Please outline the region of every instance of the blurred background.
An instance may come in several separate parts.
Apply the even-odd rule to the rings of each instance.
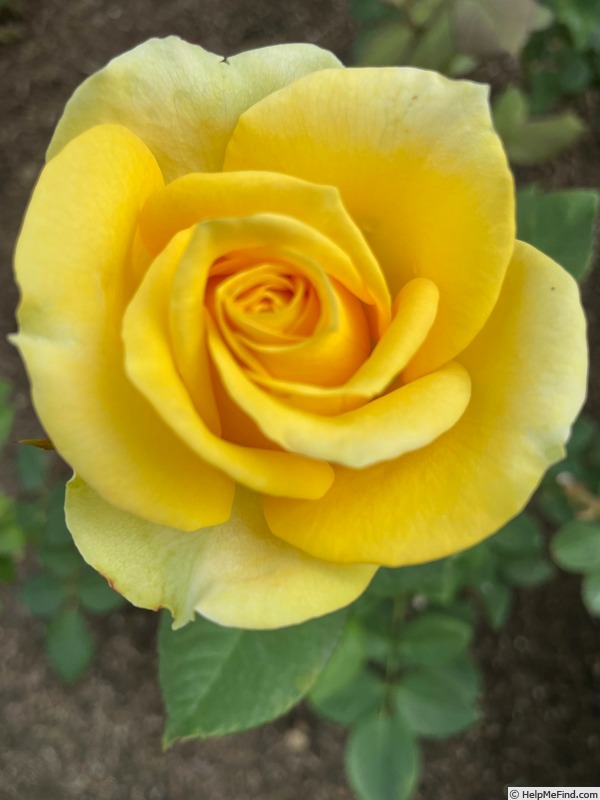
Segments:
[[[343,771],[345,728],[324,720],[305,704],[268,727],[220,740],[178,744],[164,755],[161,746],[164,713],[156,677],[156,615],[126,607],[83,569],[70,550],[60,517],[62,468],[57,459],[15,442],[43,435],[29,406],[26,376],[5,335],[13,331],[17,293],[11,279],[11,259],[18,228],[56,121],[75,86],[110,59],[152,36],[175,34],[225,56],[269,44],[305,41],[330,49],[347,64],[374,65],[413,64],[491,83],[495,118],[520,185],[534,183],[545,190],[600,188],[600,4],[581,0],[535,3],[531,0],[358,0],[352,4],[343,0],[76,0],[0,0],[0,269],[0,439],[4,442],[0,472],[0,800],[172,800],[194,798],[210,800],[351,800]],[[513,577],[511,601],[498,624],[477,624],[474,651],[483,675],[480,719],[465,732],[449,738],[425,737],[421,781],[414,797],[423,800],[476,800],[504,796],[504,785],[600,786],[600,619],[600,596],[583,606],[580,575],[554,569],[539,572],[539,581]],[[600,275],[587,251],[582,260],[584,298],[589,313],[592,369],[588,415],[595,436],[594,418],[600,421]],[[553,517],[540,522],[545,550]],[[589,194],[592,216],[598,200]]]

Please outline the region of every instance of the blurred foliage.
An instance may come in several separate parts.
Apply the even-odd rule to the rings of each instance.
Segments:
[[[450,75],[459,75],[470,71],[482,58],[502,53],[519,54],[533,32],[550,24],[552,20],[551,12],[534,0],[352,0],[351,9],[361,28],[356,40],[355,55],[358,64],[373,66],[401,64],[438,70]]]
[[[355,63],[362,66],[402,65],[432,69],[454,77],[466,74],[490,57],[505,54],[522,59],[531,93],[510,84],[495,100],[493,107],[494,123],[512,163],[519,165],[534,165],[550,160],[577,143],[587,126],[573,110],[548,113],[559,97],[581,93],[594,83],[594,70],[600,69],[600,56],[594,47],[600,47],[600,0],[590,0],[596,10],[590,13],[587,0],[547,0],[546,6],[536,0],[353,0],[351,7],[360,27],[354,50]]]
[[[532,118],[529,98],[518,87],[511,85],[495,98],[492,107],[492,112],[495,128],[503,143],[510,161],[515,164],[529,166],[545,162],[554,158],[577,143],[586,128],[582,120],[571,110],[543,117]]]
[[[515,587],[534,587],[551,579],[556,571],[546,554],[545,541],[535,517],[524,512],[491,538],[466,551],[432,563],[395,569],[381,569],[362,598],[352,607],[342,642],[309,695],[309,703],[319,714],[335,722],[351,726],[346,756],[348,777],[359,799],[408,798],[419,778],[419,739],[451,737],[465,730],[480,719],[478,701],[482,679],[470,649],[477,623],[482,619],[496,631],[504,625],[510,612]],[[392,762],[394,768],[386,772],[380,766]]]
[[[545,29],[532,35],[523,53],[523,60],[528,80],[531,108],[534,113],[543,113],[550,109],[563,98],[577,96],[591,87],[598,88],[600,84],[600,0],[543,0],[554,17],[552,25]]]
[[[0,494],[0,580],[14,581],[17,563],[24,557],[26,546],[33,550],[41,569],[24,583],[20,595],[21,602],[33,614],[45,620],[47,652],[54,669],[67,682],[74,681],[84,673],[93,659],[95,648],[86,618],[86,612],[97,614],[107,613],[124,605],[124,599],[110,588],[106,581],[85,563],[76,549],[65,523],[64,512],[65,483],[51,485],[48,474],[49,452],[27,445],[21,445],[17,452],[16,472],[20,488],[18,500]],[[0,381],[0,447],[9,439],[14,417],[10,396],[10,384]]]
[[[551,524],[559,527],[551,542],[551,552],[556,564],[565,571],[582,575],[582,600],[591,615],[600,616],[600,427],[596,421],[583,414],[574,425],[565,460],[553,467],[544,480],[536,497],[538,508]]]
[[[587,189],[573,189],[549,192],[544,192],[534,186],[529,186],[517,191],[517,238],[535,246],[563,266],[576,280],[581,281],[586,277],[592,264],[594,245],[594,225],[598,210],[600,195],[598,191]]]
[[[21,6],[21,0],[0,0],[0,45],[8,45],[19,41],[23,38],[24,28],[22,21]]]

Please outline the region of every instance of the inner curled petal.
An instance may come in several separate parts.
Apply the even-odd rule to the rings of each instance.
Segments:
[[[179,270],[175,277],[171,302],[171,324],[175,358],[192,394],[197,383],[198,349],[205,347],[201,321],[206,313],[211,316],[235,359],[250,374],[317,385],[333,386],[341,384],[354,373],[369,355],[372,345],[370,324],[365,311],[365,294],[348,255],[322,234],[297,220],[278,215],[256,215],[241,219],[213,220],[199,224],[212,243],[203,252],[201,262]]]
[[[332,416],[359,407],[382,393],[392,385],[426,340],[435,320],[438,306],[439,291],[434,283],[424,278],[415,278],[404,286],[394,301],[392,321],[382,337],[376,343],[371,353],[346,382],[337,386],[319,386],[292,381],[285,381],[257,372],[253,376],[255,382],[273,394],[285,400],[287,404],[307,411]]]
[[[238,271],[224,277],[210,277],[206,301],[224,339],[241,364],[254,374],[269,378],[327,386],[339,385],[350,377],[369,355],[371,344],[369,326],[361,302],[323,270],[319,265],[297,253],[280,253],[288,259],[252,264],[258,257],[252,253],[246,254],[251,263],[248,267],[238,265]],[[220,263],[216,268],[217,274],[223,269]]]
[[[140,219],[140,238],[149,252],[157,255],[177,232],[211,219],[225,219],[242,221],[258,214],[275,214],[292,218],[325,237],[347,255],[349,264],[344,271],[344,277],[337,275],[337,279],[368,305],[368,316],[377,337],[382,335],[389,323],[391,302],[387,286],[379,265],[360,231],[345,208],[336,187],[302,181],[280,173],[244,171],[236,173],[198,173],[187,175],[170,183],[164,190],[155,193],[144,206]]]
[[[282,344],[297,341],[313,333],[319,317],[319,302],[313,287],[303,276],[286,273],[284,265],[267,264],[245,270],[220,283],[216,293],[224,308],[224,312],[230,326],[258,344]]]

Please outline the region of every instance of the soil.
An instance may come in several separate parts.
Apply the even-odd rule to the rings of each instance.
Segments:
[[[94,621],[98,655],[90,672],[73,688],[60,683],[48,666],[44,650],[44,626],[18,605],[18,585],[0,587],[3,610],[0,623],[0,800],[231,800],[351,800],[343,772],[344,731],[313,716],[304,706],[263,729],[218,740],[177,744],[165,755],[160,747],[164,713],[156,680],[156,616],[131,608]],[[354,28],[344,0],[278,0],[131,0],[127,3],[107,0],[13,0],[0,8],[0,108],[1,239],[0,350],[1,375],[13,381],[18,412],[14,440],[41,433],[29,404],[27,384],[19,359],[4,337],[15,328],[13,312],[18,297],[10,279],[11,252],[26,203],[43,159],[44,150],[63,105],[78,82],[112,57],[153,35],[175,33],[224,55],[275,42],[311,41],[327,47],[347,61]],[[490,800],[504,796],[506,784],[549,786],[600,786],[600,622],[589,619],[580,602],[578,579],[565,575],[538,591],[519,593],[508,626],[499,635],[482,628],[475,647],[486,678],[482,722],[462,737],[425,744],[423,776],[417,800]],[[536,180],[546,187],[600,186],[600,139],[590,133],[577,149],[539,170],[521,170],[520,180]],[[592,370],[589,410],[600,418],[600,270],[593,272],[584,291],[590,319]],[[14,446],[8,448],[0,467],[2,488],[14,491]],[[591,118],[595,113],[596,98],[588,97],[581,112]],[[502,83],[505,71],[490,74],[493,82]]]

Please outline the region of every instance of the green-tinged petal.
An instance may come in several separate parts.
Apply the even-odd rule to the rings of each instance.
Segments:
[[[120,331],[123,309],[127,301],[128,259],[141,204],[164,183],[153,156],[141,141],[122,126],[97,126],[76,139],[45,167],[31,201],[16,250],[15,268],[22,295],[19,311],[20,333],[14,338],[23,356],[30,377],[34,404],[40,419],[61,456],[110,503],[160,522],[190,528],[223,522],[229,515],[234,489],[233,481],[198,457],[165,424],[125,376]]]
[[[268,525],[277,536],[315,556],[336,561],[402,565],[433,560],[469,547],[494,532],[523,508],[549,465],[561,459],[571,426],[584,400],[587,368],[585,322],[575,281],[557,264],[527,244],[518,243],[498,303],[483,330],[459,359],[471,375],[472,391],[469,407],[456,425],[432,444],[398,459],[362,470],[339,469],[332,489],[320,500],[305,503],[266,497],[265,504]]]
[[[111,507],[80,479],[74,478],[68,485],[66,505],[67,523],[84,558],[108,579],[114,587],[135,605],[153,609],[165,607],[170,610],[178,627],[192,619],[195,611],[220,624],[245,628],[275,628],[298,623],[330,612],[348,604],[365,590],[376,568],[366,565],[347,566],[327,563],[306,555],[272,536],[265,525],[258,495],[239,489],[230,521],[225,524],[192,532],[184,532],[156,525]]]
[[[408,68],[327,70],[307,76],[259,102],[242,115],[228,146],[224,164],[225,171],[267,170],[337,187],[344,203],[366,237],[385,274],[393,297],[411,277],[429,277],[440,290],[439,309],[431,334],[415,358],[411,376],[426,373],[456,356],[479,332],[497,300],[514,244],[514,209],[513,182],[499,138],[493,130],[487,99],[487,87],[464,81],[452,81],[432,72]]]
[[[144,141],[153,153],[166,179],[170,180],[190,172],[221,170],[226,145],[241,113],[266,96],[305,75],[317,70],[342,66],[331,53],[309,44],[281,45],[254,50],[226,59],[172,36],[164,39],[152,39],[116,58],[81,84],[67,104],[48,150],[48,159],[52,158],[72,139],[91,127],[105,123],[117,123],[127,127]]]

